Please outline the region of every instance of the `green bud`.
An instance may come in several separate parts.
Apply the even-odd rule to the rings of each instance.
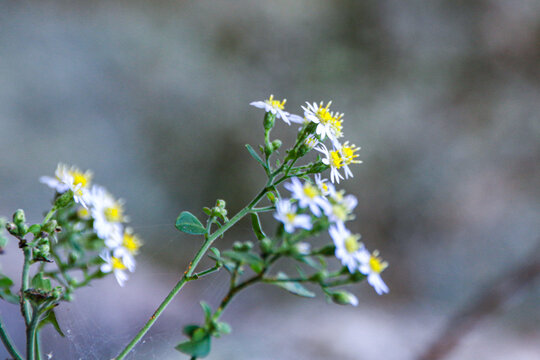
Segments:
[[[271,130],[274,126],[275,124],[276,114],[270,113],[272,112],[267,112],[265,115],[263,123],[264,127],[265,130],[267,131]]]
[[[42,228],[42,230],[50,234],[56,231],[57,223],[57,221],[53,219],[45,224]]]
[[[41,225],[37,224],[34,224],[29,227],[28,231],[36,236],[42,231]]]
[[[277,139],[273,141],[272,142],[271,144],[272,148],[272,152],[273,152],[277,150],[281,147],[282,143],[281,140]]]
[[[19,235],[17,226],[16,224],[12,222],[7,222],[5,226],[7,231],[11,234],[15,236],[17,236]]]
[[[63,298],[64,300],[69,302],[73,301],[74,298],[73,293],[69,292],[66,292],[63,296]]]
[[[352,294],[346,291],[340,290],[342,291],[336,291],[329,294],[333,302],[337,304],[344,305],[350,305],[357,306],[358,304],[358,299]]]
[[[51,291],[51,296],[56,300],[58,300],[62,298],[63,292],[62,287],[58,286]]]
[[[253,243],[249,241],[244,242],[244,243],[237,241],[233,243],[233,250],[241,252],[246,252],[250,251],[253,247]]]
[[[320,271],[311,276],[310,279],[317,282],[321,283],[328,279],[328,272],[325,270],[320,270]]]
[[[28,229],[29,229],[27,225],[23,223],[21,223],[17,225],[17,229],[19,236],[23,236],[28,233]]]
[[[62,208],[67,207],[73,204],[74,200],[73,199],[73,193],[70,189],[62,194],[57,198],[55,202],[55,206],[58,208]]]
[[[266,195],[269,200],[272,204],[275,204],[277,200],[275,194],[273,192],[269,192],[267,193],[266,194]]]
[[[220,208],[225,209],[226,205],[226,204],[225,200],[221,199],[218,199],[216,202],[216,206]]]
[[[13,222],[17,225],[24,223],[26,220],[24,211],[22,209],[18,209],[13,215]]]
[[[261,249],[263,253],[269,253],[272,251],[273,243],[272,245],[272,240],[267,237],[266,237],[261,240],[260,245]]]

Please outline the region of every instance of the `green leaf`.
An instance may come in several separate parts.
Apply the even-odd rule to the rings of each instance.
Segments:
[[[18,295],[16,295],[12,294],[9,288],[3,288],[5,289],[0,289],[0,297],[10,303],[14,304],[18,304],[20,303],[20,299]]]
[[[316,294],[310,291],[297,282],[289,281],[285,281],[281,282],[277,281],[276,282],[272,282],[272,284],[276,285],[294,294],[299,296],[313,298]],[[278,279],[288,279],[287,275],[281,272],[279,272],[276,277]]]
[[[12,286],[13,285],[13,281],[9,278],[5,276],[1,276],[0,279],[0,288],[8,288]]]
[[[205,323],[208,323],[212,317],[212,313],[213,313],[211,308],[206,302],[202,301],[201,300],[200,304],[204,312],[205,316]]]
[[[267,237],[263,231],[260,222],[259,218],[257,214],[258,213],[251,213],[251,217],[252,227],[255,234],[258,240],[262,240]]]
[[[251,145],[247,144],[245,145],[248,151],[253,158],[258,162],[266,169],[266,165],[263,161],[255,151],[252,147]]]
[[[177,345],[175,349],[185,354],[189,355],[193,357],[205,357],[209,354],[211,345],[211,337],[208,333],[200,339],[195,340],[195,339],[183,342]]]
[[[185,335],[191,338],[196,330],[200,328],[200,326],[195,324],[189,324],[184,327],[182,331]]]
[[[41,225],[38,224],[34,224],[29,227],[28,231],[33,234],[36,235],[41,231]]]
[[[63,337],[65,337],[65,335],[61,329],[57,321],[55,314],[53,310],[50,310],[44,318],[43,318],[38,326],[38,330],[42,328],[44,326],[49,323],[52,324],[56,331]]]
[[[206,234],[206,229],[198,219],[194,215],[187,211],[183,211],[178,217],[175,225],[178,230],[189,234],[196,235],[201,235]]]
[[[40,272],[36,274],[32,280],[32,287],[36,289],[47,291],[47,292],[52,290],[52,287],[50,279],[44,277],[44,276],[43,272]]]

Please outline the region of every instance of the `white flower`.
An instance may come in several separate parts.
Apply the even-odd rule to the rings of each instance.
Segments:
[[[384,282],[381,277],[380,274],[383,270],[387,268],[388,264],[379,257],[379,253],[376,249],[371,255],[368,250],[364,249],[360,252],[358,257],[360,264],[359,269],[361,273],[367,276],[368,283],[374,288],[377,294],[381,295],[389,292],[389,288]]]
[[[344,189],[339,191],[335,191],[331,196],[330,200],[331,206],[328,211],[325,211],[326,216],[328,217],[330,221],[338,223],[340,222],[343,223],[350,220],[354,219],[353,210],[357,206],[358,200],[354,195],[350,194],[345,196],[344,193]]]
[[[322,179],[322,178],[321,174],[315,174],[315,182],[319,190],[323,196],[327,196],[332,194],[335,193],[335,187],[331,184],[327,184],[327,179]]]
[[[121,258],[123,262],[130,272],[134,272],[136,263],[134,257],[138,252],[142,244],[142,242],[137,235],[133,234],[132,229],[128,227],[120,234],[115,232],[110,238],[105,241],[106,246],[113,250],[113,255],[118,258]]]
[[[270,95],[269,99],[262,101],[258,101],[252,102],[249,104],[255,107],[264,109],[265,111],[276,115],[277,118],[281,118],[286,124],[290,125],[291,121],[295,123],[303,123],[304,119],[297,115],[293,115],[285,111],[284,110],[284,106],[286,102],[286,98],[282,101],[276,100],[274,99],[273,95]]]
[[[122,200],[117,200],[111,195],[101,186],[94,185],[91,190],[92,206],[91,212],[94,219],[94,229],[101,239],[112,241],[114,236],[122,237],[122,223],[128,221],[128,218],[124,215],[123,204]]]
[[[339,221],[336,225],[332,225],[329,229],[329,233],[331,236],[336,247],[335,254],[337,258],[341,260],[342,264],[348,268],[350,273],[354,273],[357,269],[359,262],[358,256],[365,246],[357,241],[362,237],[359,235],[352,235],[350,231],[346,229],[343,223]]]
[[[323,141],[326,136],[328,136],[334,144],[338,139],[343,136],[342,129],[342,119],[344,114],[335,113],[329,111],[331,101],[324,107],[322,102],[318,105],[315,103],[311,104],[306,102],[307,106],[303,106],[304,114],[305,118],[317,124],[316,132]]]
[[[280,199],[276,203],[276,213],[274,214],[274,218],[283,223],[286,232],[290,233],[294,232],[294,228],[302,228],[308,230],[312,229],[312,225],[310,216],[305,214],[297,214],[296,211],[297,210],[295,205],[291,204],[289,200]]]
[[[292,192],[292,196],[299,201],[299,206],[303,208],[308,207],[312,213],[316,216],[322,215],[321,208],[325,209],[330,206],[327,199],[321,196],[321,194],[318,188],[307,181],[302,184],[298,178],[295,177],[291,179],[291,183],[286,183],[284,186],[286,189]]]
[[[92,177],[91,171],[82,172],[81,170],[73,166],[68,168],[66,164],[59,163],[55,172],[55,177],[41,176],[39,181],[54,189],[59,193],[63,193],[70,189],[73,193],[73,198],[75,202],[80,204],[86,208],[88,208],[89,199],[88,196],[88,191]]]
[[[125,282],[128,278],[126,271],[127,267],[120,258],[111,255],[107,249],[100,254],[100,256],[105,262],[105,264],[102,264],[100,268],[101,272],[106,273],[113,272],[120,286],[123,286]]]
[[[325,165],[329,165],[331,170],[331,181],[339,183],[340,179],[344,178],[338,170],[343,167],[345,174],[345,178],[353,177],[353,174],[349,167],[350,164],[357,163],[362,163],[362,161],[356,159],[359,155],[355,153],[360,149],[354,145],[349,145],[347,141],[344,145],[339,145],[339,148],[335,148],[330,152],[323,143],[319,144],[320,145],[314,148],[326,156],[321,160]]]

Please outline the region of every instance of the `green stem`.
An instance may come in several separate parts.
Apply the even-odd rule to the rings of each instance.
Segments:
[[[36,331],[35,338],[35,348],[36,360],[40,360],[42,359],[41,354],[40,342],[39,335],[40,334],[39,331]]]
[[[18,352],[11,340],[8,333],[7,332],[1,319],[0,320],[0,338],[2,341],[6,349],[11,356],[15,360],[23,360],[21,356]]]
[[[196,280],[200,278],[203,277],[212,273],[220,270],[221,266],[215,266],[211,268],[210,268],[199,273],[193,274],[189,280],[187,281]]]
[[[268,190],[266,186],[252,201],[252,202],[241,210],[225,224],[210,236],[206,239],[204,243],[188,266],[188,269],[179,281],[159,306],[154,313],[132,340],[119,354],[114,360],[122,360],[135,346],[148,331],[163,312],[168,305],[181,289],[191,278],[199,262],[215,240],[246,215],[250,212],[253,207],[258,203]]]
[[[28,326],[30,324],[32,315],[32,310],[28,300],[26,298],[25,291],[28,290],[30,281],[29,276],[29,272],[32,253],[31,249],[26,245],[23,250],[24,257],[24,261],[22,273],[21,294],[21,310],[23,314],[25,320],[25,324]]]
[[[35,356],[36,348],[35,349],[36,342],[37,324],[38,326],[40,316],[37,310],[35,310],[30,323],[27,327],[27,360],[35,360]]]
[[[42,223],[42,225],[44,225],[49,221],[56,211],[57,209],[56,205],[51,208],[51,209],[46,215]]]

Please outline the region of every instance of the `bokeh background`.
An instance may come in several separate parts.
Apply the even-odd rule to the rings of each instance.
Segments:
[[[223,318],[233,326],[233,334],[214,342],[210,359],[416,359],[453,316],[508,270],[520,266],[540,236],[540,3],[536,0],[488,0],[470,1],[326,0],[262,1],[237,0],[109,1],[1,1],[0,9],[0,215],[9,217],[16,208],[24,208],[30,221],[38,221],[51,202],[52,192],[38,181],[39,176],[53,174],[58,161],[94,170],[96,181],[124,200],[134,228],[146,241],[136,270],[125,288],[119,288],[111,276],[78,293],[76,301],[58,308],[58,319],[67,336],[63,339],[50,328],[43,335],[43,349],[55,359],[110,359],[132,337],[177,280],[200,242],[176,231],[172,224],[182,209],[198,213],[219,198],[225,199],[231,212],[237,211],[256,193],[265,176],[243,148],[246,143],[257,145],[262,140],[262,111],[247,105],[272,93],[288,100],[286,109],[297,114],[305,101],[333,100],[333,109],[345,113],[346,138],[360,146],[364,163],[354,169],[355,177],[342,185],[360,198],[356,220],[351,226],[371,249],[378,248],[391,266],[382,274],[392,292],[379,298],[366,283],[353,289],[361,301],[357,308],[328,305],[321,294],[316,300],[299,299],[277,289],[262,285],[247,290],[234,301]],[[540,284],[536,280],[468,334],[447,359],[540,359]],[[172,348],[183,339],[181,326],[201,319],[200,298],[215,306],[227,289],[226,277],[219,274],[188,285],[132,355],[130,359],[179,359],[183,356]],[[0,304],[0,311],[19,347],[24,348],[24,331],[17,306]],[[0,259],[3,272],[16,276],[23,260],[14,240]],[[248,223],[242,223],[223,240],[222,246],[252,237]],[[293,140],[293,129],[280,122],[278,133],[285,143]]]

